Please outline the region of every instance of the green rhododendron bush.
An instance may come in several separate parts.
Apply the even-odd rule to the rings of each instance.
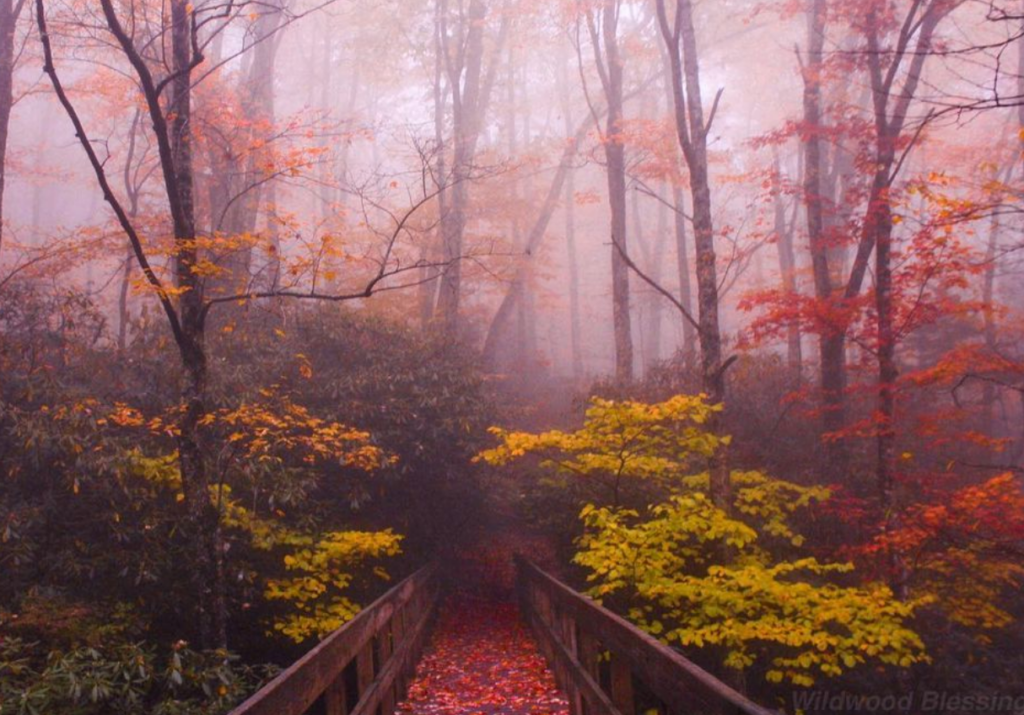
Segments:
[[[469,457],[477,451],[492,409],[473,366],[450,355],[441,346],[384,318],[359,318],[301,310],[289,316],[287,330],[276,320],[252,319],[243,330],[222,332],[215,345],[222,362],[212,388],[216,398],[198,427],[205,445],[205,468],[214,476],[207,495],[210,516],[216,519],[221,567],[227,575],[221,601],[230,628],[229,650],[201,651],[195,621],[187,505],[176,442],[181,409],[171,391],[151,390],[162,370],[159,339],[142,327],[122,357],[68,334],[59,349],[74,357],[61,372],[32,370],[26,355],[7,353],[0,405],[0,581],[1,713],[225,713],[262,681],[262,675],[244,664],[271,662],[283,666],[349,619],[443,543],[456,549],[460,525],[443,517],[442,506],[475,490]],[[40,348],[33,360],[56,361],[47,325],[35,325]],[[114,634],[108,626],[129,610],[131,628]]]
[[[228,712],[271,675],[274,669],[248,667],[238,662],[238,658],[224,652],[196,652],[179,642],[160,655],[147,646],[132,643],[82,646],[69,650],[43,653],[37,645],[10,638],[0,642],[0,712],[4,715],[43,715],[47,713],[74,713],[78,715],[129,715],[144,712],[160,715],[219,715]]]

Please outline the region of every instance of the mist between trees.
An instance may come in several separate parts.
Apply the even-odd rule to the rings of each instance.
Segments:
[[[529,544],[572,582],[767,706],[791,708],[795,692],[908,694],[960,690],[973,699],[1021,694],[1024,389],[1021,196],[1024,173],[1024,8],[1010,0],[194,0],[0,0],[0,569],[0,712],[226,712],[319,638],[347,622],[393,579],[434,558],[464,574],[464,587],[502,596],[501,564]]]

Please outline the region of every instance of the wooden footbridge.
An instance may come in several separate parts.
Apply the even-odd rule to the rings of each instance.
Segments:
[[[773,712],[750,701],[681,655],[569,587],[524,558],[516,559],[520,616],[529,627],[566,698],[570,715],[635,715],[654,711],[667,715],[773,715]],[[319,644],[235,710],[230,715],[393,715],[405,694],[427,641],[443,595],[436,566],[429,566],[408,577]]]

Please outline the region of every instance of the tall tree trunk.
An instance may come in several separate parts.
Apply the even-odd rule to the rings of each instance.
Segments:
[[[513,280],[518,284],[514,289],[520,296],[517,302],[517,336],[509,356],[511,360],[510,366],[517,372],[528,374],[533,370],[537,346],[536,339],[534,305],[532,290],[530,281],[533,269],[533,264],[524,244],[519,212],[515,211],[510,226],[513,244],[521,255],[521,266],[516,270]],[[510,45],[508,51],[508,78],[506,102],[507,115],[506,120],[509,159],[513,162],[518,161],[517,96],[516,92],[517,70],[515,62],[514,46]],[[517,178],[513,178],[511,190],[513,204],[518,205],[520,198],[520,186]]]
[[[129,199],[128,216],[133,222],[138,215],[142,185],[136,182],[135,159],[139,129],[142,118],[142,110],[137,108],[135,112],[129,132],[129,142],[126,160],[123,172],[123,180],[125,192]],[[117,346],[119,353],[123,353],[127,343],[127,329],[129,318],[129,295],[131,278],[135,261],[134,251],[130,242],[126,242],[126,252],[118,296],[118,325]]]
[[[118,323],[117,348],[119,353],[123,353],[127,346],[127,331],[130,314],[129,305],[129,297],[132,273],[135,259],[133,250],[130,245],[126,249],[122,274],[118,295]]]
[[[654,282],[660,285],[663,266],[660,258],[665,248],[665,219],[664,206],[660,204],[659,223],[653,237],[644,234],[639,199],[639,192],[633,191],[631,197],[630,204],[633,226],[633,243],[639,250],[646,275]],[[645,370],[657,363],[660,350],[660,337],[662,297],[655,292],[642,294],[641,334],[642,362]],[[642,116],[650,116],[652,112],[642,111]]]
[[[481,101],[485,26],[487,8],[483,0],[471,0],[466,16],[460,19],[461,29],[465,36],[465,46],[458,51],[458,56],[464,58],[462,65],[456,68],[449,66],[448,72],[452,93],[452,107],[454,152],[452,171],[451,204],[441,219],[442,225],[444,270],[441,279],[438,309],[445,334],[451,337],[458,336],[465,226],[469,194],[469,185],[483,110]],[[456,64],[450,49],[445,49],[446,63]],[[447,33],[442,31],[443,39],[447,42]],[[442,13],[442,21],[448,12],[444,9]]]
[[[702,387],[712,405],[724,403],[726,395],[725,381],[718,308],[719,298],[707,145],[707,137],[717,106],[718,96],[708,117],[704,115],[699,57],[691,0],[677,0],[674,22],[669,19],[664,0],[657,0],[659,22],[668,53],[672,82],[674,110],[678,140],[689,171],[697,268],[698,320],[701,349]],[[732,493],[727,454],[723,448],[709,460],[710,496],[717,506],[726,511],[732,511]],[[721,431],[720,417],[716,414],[707,427],[714,431]]]
[[[652,279],[657,281],[658,277],[651,273],[651,252],[646,242],[647,238],[643,232],[643,224],[640,214],[638,197],[636,190],[628,193],[629,215],[629,220],[631,224],[628,229],[632,245],[637,249],[638,262]],[[650,316],[649,309],[651,301],[647,299],[644,293],[640,292],[636,297],[639,345],[639,353],[638,360],[642,373],[649,363],[650,350],[649,333]],[[640,116],[650,116],[641,109]]]
[[[334,40],[335,31],[329,22],[325,22],[322,28],[322,47],[320,77],[320,95],[319,102],[321,111],[329,115],[333,104],[334,90]],[[321,223],[326,225],[334,210],[335,193],[333,184],[335,180],[333,161],[333,153],[330,159],[324,160],[320,169],[319,203]]]
[[[353,69],[347,78],[348,84],[348,92],[345,98],[343,113],[347,121],[354,121],[357,114],[356,110],[360,99],[360,90],[362,86],[363,58],[354,47],[351,52],[350,65]],[[348,180],[350,164],[350,156],[353,144],[352,140],[346,140],[342,144],[336,167],[338,180],[344,182]],[[342,190],[339,196],[339,203],[343,206],[347,204],[348,194]],[[361,29],[357,41],[362,44],[364,37],[364,33]],[[373,142],[373,149],[376,156],[379,146],[379,142]],[[370,116],[375,116],[377,112],[373,111]]]
[[[685,214],[685,198],[683,188],[678,181],[671,181],[671,204],[673,208],[674,233],[680,304],[688,315],[693,315],[691,270],[687,236],[687,225],[689,220]],[[675,77],[672,53],[678,58],[678,44],[675,38],[665,37],[661,47],[665,73],[664,89],[669,115],[675,115],[678,129],[678,117],[674,85]],[[682,343],[680,352],[688,363],[695,354],[698,346],[698,336],[692,322],[684,319],[682,323]],[[664,3],[658,6],[659,17],[665,13]],[[675,161],[685,161],[685,157],[678,155]],[[678,80],[682,81],[680,69]]]
[[[185,380],[182,392],[184,410],[179,426],[178,446],[185,502],[193,529],[196,584],[199,592],[199,621],[200,637],[205,647],[225,647],[227,642],[225,591],[219,530],[219,515],[211,502],[210,483],[199,435],[199,424],[207,412],[208,368],[205,345],[204,312],[202,283],[192,268],[198,263],[198,251],[195,243],[194,180],[192,156],[191,109],[191,70],[192,59],[190,4],[185,0],[171,0],[171,34],[173,78],[169,105],[171,156],[174,177],[168,193],[175,193],[178,209],[174,213],[174,230],[176,249],[174,266],[177,285],[182,291],[179,301],[182,336],[180,350],[185,370]]]
[[[433,103],[435,174],[439,183],[437,201],[439,219],[436,235],[425,238],[420,248],[420,285],[418,291],[419,310],[421,326],[426,329],[434,319],[438,290],[437,269],[431,265],[431,258],[439,252],[438,248],[444,245],[444,237],[447,226],[448,202],[445,125],[449,87],[445,85],[445,46],[442,35],[444,24],[441,13],[445,11],[445,3],[437,0],[435,7],[434,32],[434,42],[435,62],[433,88]]]
[[[793,241],[793,230],[794,224],[787,221],[785,203],[783,199],[781,167],[777,151],[773,161],[774,178],[773,198],[774,226],[782,286],[784,292],[789,300],[795,300],[798,295],[796,280],[796,262]],[[800,327],[796,322],[792,322],[787,327],[787,365],[790,372],[791,383],[795,386],[802,384],[802,351]]]
[[[997,250],[997,227],[993,224],[991,242],[991,257],[986,278],[992,282],[987,288],[986,306],[995,299],[995,254]],[[1021,431],[1010,454],[1004,457],[1006,465],[1019,466],[1024,453],[1024,419],[1020,425]],[[1016,92],[1018,97],[1024,96],[1024,34],[1017,41],[1018,56]],[[997,337],[997,328],[992,315],[986,315],[986,342],[994,350]],[[1024,102],[1017,104],[1017,128],[1019,136],[1024,136]],[[1024,390],[1017,388],[1016,395],[1019,400],[1022,417],[1024,417]],[[1009,417],[1004,409],[1004,423],[1007,429],[1011,428]],[[1008,182],[1014,168],[1008,168],[1006,182]],[[1024,21],[1018,29],[1018,31],[1024,30]],[[1024,162],[1022,162],[1022,176],[1024,176]],[[994,418],[990,418],[990,422],[994,422]],[[992,220],[997,221],[997,215]]]
[[[991,352],[997,349],[998,328],[995,320],[994,305],[996,293],[996,277],[998,258],[998,239],[1001,232],[1001,222],[998,210],[994,211],[990,233],[985,278],[985,288],[984,303],[986,307],[985,320],[985,343]],[[990,382],[986,382],[985,387],[986,421],[989,436],[995,436],[995,420],[994,409],[996,398],[995,386]],[[1024,97],[1024,34],[1016,42],[1018,54],[1016,93],[1018,97]],[[1018,466],[1021,456],[1024,452],[1024,429],[1008,458],[1006,464]],[[1017,105],[1017,130],[1019,136],[1024,136],[1024,101]],[[1024,414],[1024,391],[1016,390],[1021,409]],[[1016,166],[1007,167],[1004,183],[1008,183]],[[1004,408],[1004,429],[1012,428]],[[1021,176],[1024,177],[1024,161],[1021,163]],[[1024,21],[1018,30],[1024,30]]]
[[[987,244],[985,270],[983,277],[982,303],[984,314],[984,337],[987,350],[992,353],[997,347],[997,327],[995,317],[995,292],[998,257],[998,242],[1001,229],[1000,215],[997,207],[992,213]],[[990,381],[986,381],[983,387],[984,430],[989,437],[996,437],[995,405],[996,401],[996,385]]]
[[[628,269],[613,244],[612,268],[613,323],[615,344],[616,379],[620,382],[629,382],[633,376],[633,348]],[[605,149],[607,165],[612,241],[627,251],[625,159],[620,130],[616,129],[607,136]]]
[[[9,133],[9,124],[13,106],[13,90],[15,31],[18,18],[26,0],[0,0],[0,250],[2,250],[4,231],[3,222],[4,218],[3,203],[6,180],[6,161]]]
[[[203,59],[191,52],[198,43],[192,32],[191,4],[184,0],[171,0],[170,6],[170,74],[166,85],[170,92],[165,105],[162,99],[162,88],[118,17],[113,0],[100,0],[103,17],[110,32],[134,70],[145,101],[159,153],[161,172],[173,228],[174,241],[173,270],[178,290],[171,296],[153,269],[138,232],[112,189],[101,160],[55,69],[51,40],[46,21],[44,0],[35,0],[37,25],[44,56],[44,70],[53,85],[56,96],[74,126],[76,138],[86,154],[102,192],[133,247],[139,265],[155,292],[178,349],[184,373],[181,387],[182,413],[178,422],[178,456],[186,513],[183,531],[191,540],[199,638],[204,647],[226,646],[225,584],[219,533],[219,513],[211,501],[210,486],[198,429],[207,412],[207,360],[204,341],[206,307],[200,278],[196,269],[198,254],[195,222],[191,122],[191,72]]]
[[[697,266],[698,300],[702,353],[702,377],[704,388],[713,404],[724,403],[726,393],[722,358],[718,306],[718,283],[707,148],[707,127],[703,110],[699,62],[691,0],[679,0],[678,11],[681,15],[681,33],[684,73],[686,80],[686,97],[691,126],[691,158],[688,162],[690,173]],[[718,456],[711,470],[711,495],[721,509],[732,511],[731,487],[725,454]],[[718,430],[717,423],[712,428]]]
[[[49,145],[47,138],[52,136],[53,126],[53,113],[47,113],[38,123],[34,141],[37,148],[33,161],[31,171],[41,176],[45,170],[45,156]],[[43,227],[44,206],[48,205],[47,198],[47,187],[42,185],[38,182],[32,182],[31,189],[30,216],[31,235],[35,238],[42,238],[44,226]]]
[[[689,314],[693,315],[692,298],[691,271],[687,235],[687,219],[685,215],[685,199],[682,187],[676,183],[672,187],[672,204],[674,208],[673,217],[680,299],[680,303]],[[689,321],[683,320],[683,354],[690,357],[695,353],[698,346],[698,336],[693,326]]]
[[[877,327],[878,394],[876,406],[877,435],[877,484],[885,512],[896,506],[895,455],[895,394],[898,372],[895,360],[891,257],[892,253],[893,220],[889,193],[892,179],[890,175],[895,159],[895,143],[899,133],[893,133],[888,114],[888,87],[884,84],[881,65],[877,11],[870,10],[867,17],[869,66],[875,109],[875,172],[870,191],[864,224],[864,230],[875,250],[875,304]]]
[[[819,373],[822,396],[822,432],[827,435],[841,431],[845,425],[845,373],[845,340],[846,328],[834,307],[835,299],[826,230],[824,182],[825,175],[822,139],[822,89],[823,53],[827,11],[826,0],[809,0],[807,61],[803,69],[804,155],[804,199],[813,278],[816,298],[831,308],[825,312],[828,322],[819,328]],[[840,476],[848,471],[848,454],[841,440],[826,438],[822,465]]]
[[[621,0],[605,0],[602,9],[601,35],[599,39],[596,30],[592,31],[595,56],[600,68],[608,110],[605,133],[603,139],[611,221],[611,239],[613,319],[615,351],[616,379],[620,382],[627,382],[633,379],[633,348],[628,267],[620,251],[628,254],[625,147],[623,128],[623,65],[620,55],[617,32]],[[602,46],[605,59],[600,58]]]
[[[876,485],[885,519],[885,529],[892,531],[901,527],[901,508],[897,480],[896,457],[896,396],[898,375],[892,282],[892,245],[894,224],[890,198],[897,148],[923,69],[924,62],[931,50],[931,41],[938,23],[954,7],[940,0],[923,5],[913,26],[917,27],[917,40],[911,49],[909,33],[895,52],[881,49],[878,9],[871,8],[866,16],[867,63],[873,98],[875,133],[875,173],[869,195],[861,241],[847,290],[847,298],[858,288],[864,272],[862,259],[873,244],[875,251],[875,304],[877,327],[878,394],[876,403],[877,439]],[[907,597],[906,570],[903,553],[895,549],[890,553],[892,572],[890,582],[899,597]],[[896,73],[906,56],[911,58],[894,106],[890,108]],[[904,24],[906,28],[916,12],[916,7]],[[888,58],[888,64],[883,64],[883,54]]]
[[[254,24],[254,44],[251,61],[241,90],[243,111],[250,126],[248,155],[240,183],[235,190],[242,193],[234,203],[226,227],[228,234],[232,237],[255,233],[268,176],[259,152],[253,148],[256,140],[270,133],[275,119],[275,62],[280,40],[279,33],[284,17],[283,0],[271,0],[260,4]],[[228,263],[235,282],[248,280],[252,270],[252,245],[246,244],[238,248]]]
[[[280,38],[279,31],[284,20],[283,0],[270,0],[259,4],[253,24],[253,49],[244,55],[238,92],[247,125],[241,140],[247,144],[244,154],[229,143],[221,147],[212,142],[210,161],[214,168],[207,187],[210,203],[210,233],[222,232],[227,239],[223,253],[216,258],[223,274],[208,282],[211,292],[234,294],[248,282],[252,273],[253,246],[248,240],[238,241],[239,237],[255,234],[265,191],[270,191],[265,163],[255,147],[257,140],[267,137],[275,120],[275,60]],[[269,266],[267,272],[272,275],[274,266]]]
[[[884,161],[879,161],[879,166],[885,166],[886,178],[876,174],[875,185],[880,187],[872,190],[872,197],[877,196],[877,202],[872,212],[877,223],[874,230],[875,239],[875,304],[877,324],[878,396],[876,412],[878,434],[877,441],[877,479],[883,505],[887,511],[897,505],[895,444],[896,440],[895,417],[895,398],[898,373],[896,362],[896,340],[893,313],[892,274],[891,262],[893,229],[892,215],[887,186],[878,186],[886,179],[891,164]]]
[[[664,266],[663,258],[666,252],[669,235],[667,197],[663,195],[663,191],[659,191],[660,200],[658,204],[657,213],[656,236],[652,260],[648,265],[654,279],[660,281]],[[663,336],[662,301],[660,296],[652,294],[649,302],[650,322],[650,365],[656,364],[661,360]]]
[[[573,378],[577,383],[582,380],[584,373],[582,350],[582,337],[580,307],[580,284],[578,258],[576,239],[575,206],[575,168],[569,169],[564,194],[564,210],[566,247],[569,278],[569,309],[571,362]]]
[[[574,381],[579,382],[583,376],[582,339],[581,332],[579,270],[576,240],[575,202],[575,168],[571,166],[567,168],[563,200],[564,226],[569,284],[569,308],[571,367]],[[563,56],[559,59],[557,78],[562,105],[563,126],[566,137],[572,136],[573,126],[572,105],[569,93],[567,58]]]
[[[576,155],[578,145],[591,125],[591,121],[584,121],[563,152],[560,163],[540,210],[523,244],[523,253],[531,260],[538,250],[557,207],[567,178],[571,173],[573,160]],[[522,297],[522,281],[516,274],[491,323],[484,344],[482,354],[484,363],[494,369],[497,364],[500,338],[505,332],[509,321],[514,315],[519,302]],[[525,270],[525,266],[520,266],[517,271]]]

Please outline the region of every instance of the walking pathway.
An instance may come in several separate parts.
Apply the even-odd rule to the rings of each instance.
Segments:
[[[556,686],[554,678],[526,628],[520,621],[514,604],[487,600],[467,595],[453,595],[444,606],[429,645],[418,667],[407,698],[398,708],[399,713],[419,715],[568,715],[568,702]]]

